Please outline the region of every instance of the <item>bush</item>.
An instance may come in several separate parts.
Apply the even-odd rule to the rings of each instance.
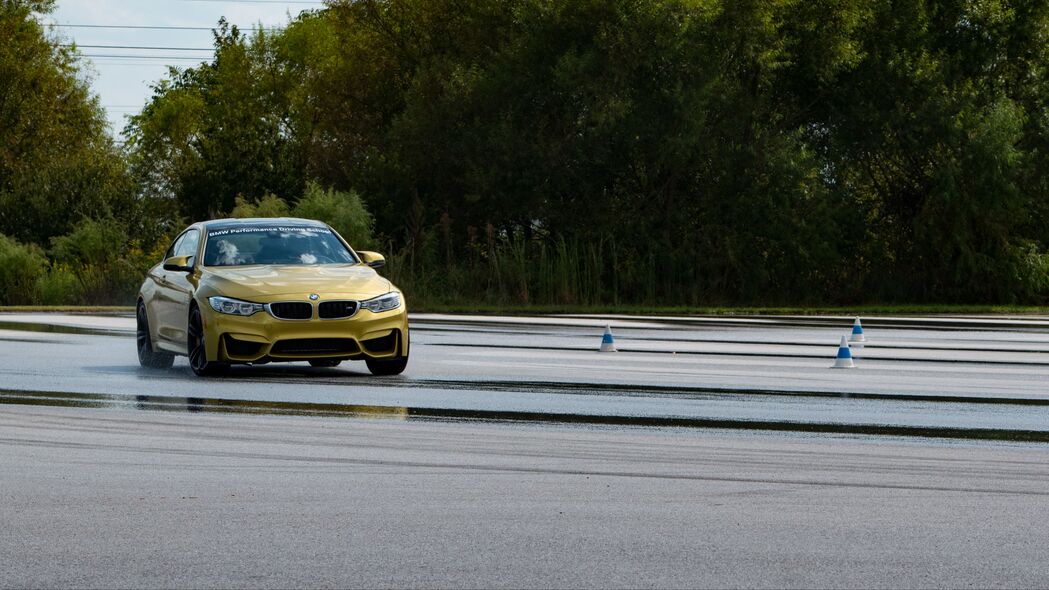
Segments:
[[[83,303],[83,289],[75,271],[67,265],[59,264],[54,264],[46,273],[40,276],[37,282],[38,303],[42,305],[77,305]]]
[[[29,304],[35,302],[37,281],[44,273],[46,266],[46,261],[43,255],[34,246],[22,244],[0,233],[0,304],[11,305]]]
[[[367,209],[357,192],[342,192],[324,189],[312,181],[307,186],[305,193],[294,208],[294,215],[302,218],[318,220],[327,223],[355,248],[367,248],[373,246],[373,233],[374,219]]]
[[[124,252],[128,237],[123,224],[111,219],[98,220],[86,218],[78,223],[73,232],[63,236],[52,238],[52,256],[57,262],[73,265],[93,265],[101,267],[110,267]]]
[[[50,297],[62,293],[71,298],[75,292],[83,304],[131,303],[148,266],[139,249],[130,243],[125,226],[113,219],[94,219],[84,218],[70,234],[52,239],[52,253],[56,266],[44,284],[50,290]],[[68,289],[68,279],[59,275],[68,273],[70,268],[75,276],[79,285],[77,290]]]
[[[229,215],[234,218],[255,218],[284,217],[289,216],[289,206],[284,200],[274,195],[270,194],[265,196],[258,200],[250,201],[238,196],[235,201],[236,205]]]
[[[304,193],[295,206],[291,208],[286,201],[274,195],[267,195],[259,199],[250,201],[240,196],[235,199],[236,205],[229,215],[234,218],[264,218],[292,216],[321,221],[328,224],[353,246],[359,248],[366,248],[374,245],[373,234],[374,218],[368,211],[359,195],[355,192],[341,192],[323,188],[315,182],[309,182]]]

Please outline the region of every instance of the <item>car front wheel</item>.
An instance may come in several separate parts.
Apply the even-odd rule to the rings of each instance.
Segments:
[[[197,376],[208,376],[222,373],[230,366],[226,363],[221,363],[207,360],[206,341],[200,309],[194,305],[191,309],[188,324],[188,354],[191,368]]]
[[[373,375],[380,376],[400,375],[407,367],[408,357],[407,353],[396,357],[387,359],[375,359],[365,358],[369,370]],[[399,350],[402,354],[405,349],[403,341],[400,337],[398,339]]]
[[[380,360],[366,359],[367,366],[372,374],[377,376],[396,375],[401,374],[405,369],[408,361],[408,357],[399,357],[392,359],[384,359]]]

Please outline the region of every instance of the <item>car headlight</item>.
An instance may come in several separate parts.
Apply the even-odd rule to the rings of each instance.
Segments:
[[[375,313],[383,312],[397,308],[401,305],[401,301],[399,293],[395,292],[392,292],[367,300],[361,302],[360,307]]]
[[[220,313],[244,316],[250,316],[264,309],[264,304],[248,302],[230,298],[218,296],[213,296],[208,298],[209,303],[214,310]]]

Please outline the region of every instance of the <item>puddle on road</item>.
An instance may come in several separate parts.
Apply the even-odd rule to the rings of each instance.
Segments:
[[[209,398],[153,396],[130,396],[61,392],[46,392],[0,389],[0,404],[109,409],[129,409],[149,411],[200,412],[234,414],[313,416],[407,420],[442,420],[488,422],[549,423],[601,426],[690,428],[705,429],[754,430],[827,434],[842,434],[1049,443],[1049,431],[965,428],[900,426],[895,425],[815,423],[675,417],[609,416],[580,414],[414,407],[328,404],[296,402],[256,401]]]
[[[781,398],[804,398],[931,403],[954,403],[1005,406],[1049,407],[1049,397],[1033,398],[1007,398],[990,396],[906,393],[881,393],[729,388],[615,383],[567,382],[512,380],[474,380],[417,378],[402,375],[396,378],[375,379],[362,369],[310,367],[299,363],[276,363],[264,365],[235,365],[222,377],[223,381],[291,385],[366,385],[370,387],[400,389],[439,389],[455,391],[473,391],[527,393],[582,396],[597,395],[631,398],[668,398],[678,400],[718,400],[733,399],[741,401],[759,400],[764,397]],[[86,366],[85,371],[106,375],[136,375],[143,379],[199,382],[186,365],[164,370],[144,369],[136,365]]]
[[[37,339],[35,338],[19,338],[0,335],[0,342],[9,342],[33,344],[67,344],[67,342],[61,340],[42,338]]]
[[[85,335],[117,336],[122,337],[134,336],[134,330],[129,330],[96,328],[25,322],[5,321],[0,321],[0,329],[14,331],[70,334]]]
[[[390,418],[407,418],[409,414],[408,408],[379,406],[255,401],[211,398],[155,396],[138,395],[134,396],[62,392],[46,392],[15,390],[0,390],[0,404],[35,405],[62,407],[114,409],[132,409],[154,411],[229,413],[240,413],[270,415],[301,415]]]

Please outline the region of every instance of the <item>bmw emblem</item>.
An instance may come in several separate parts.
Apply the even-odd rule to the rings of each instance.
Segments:
[[[310,300],[315,301],[319,298],[319,295],[317,294],[310,294],[309,297]]]

